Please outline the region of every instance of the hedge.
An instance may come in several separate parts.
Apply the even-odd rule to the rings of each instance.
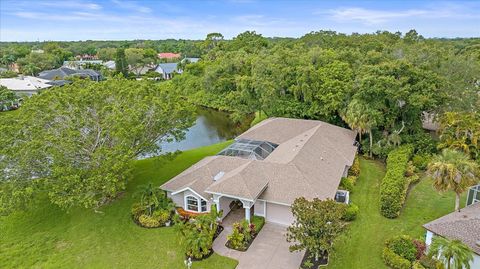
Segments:
[[[411,262],[394,253],[392,250],[387,247],[385,247],[383,251],[383,259],[386,265],[392,268],[393,269],[410,269],[412,265]]]
[[[382,181],[380,192],[380,196],[381,214],[388,218],[394,218],[398,217],[405,200],[406,194],[410,181],[405,176],[408,162],[413,152],[413,147],[410,145],[404,145],[390,152],[387,159],[387,170],[385,176]]]

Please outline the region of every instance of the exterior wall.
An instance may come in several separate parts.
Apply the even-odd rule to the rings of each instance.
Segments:
[[[172,199],[176,206],[184,208],[184,197],[183,193],[180,193],[172,196],[171,193],[172,192],[167,192],[167,196]]]
[[[293,215],[292,215],[290,206],[281,205],[268,202],[267,201],[266,210],[266,221],[275,223],[287,226],[293,223],[294,219]]]
[[[261,200],[257,200],[254,205],[254,215],[265,217],[266,202]]]
[[[348,171],[349,173],[350,166],[345,166],[344,172],[342,176],[343,177],[347,177],[348,175]]]
[[[220,210],[223,210],[223,214],[222,219],[230,212],[230,208],[229,206],[231,202],[236,200],[228,197],[221,197],[220,200]]]

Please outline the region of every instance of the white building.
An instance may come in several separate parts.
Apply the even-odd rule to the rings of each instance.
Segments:
[[[14,92],[18,95],[25,95],[30,96],[39,92],[38,91],[54,86],[50,84],[50,80],[43,79],[30,76],[21,76],[14,78],[4,78],[0,79],[0,85],[6,87]]]

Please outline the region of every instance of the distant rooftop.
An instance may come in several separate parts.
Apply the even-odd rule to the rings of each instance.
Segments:
[[[163,59],[173,59],[180,58],[181,56],[180,54],[174,53],[167,52],[163,53],[159,53],[158,55],[158,58]]]

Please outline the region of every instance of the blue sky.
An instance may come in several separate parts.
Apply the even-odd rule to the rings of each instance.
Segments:
[[[85,40],[163,39],[167,38],[202,39],[210,32],[219,32],[229,39],[246,30],[254,30],[266,36],[280,36],[299,37],[309,32],[323,29],[346,33],[370,33],[379,30],[398,31],[405,32],[413,28],[426,37],[480,37],[480,1],[313,1],[234,0],[214,1],[150,0],[146,1],[120,0],[0,0],[0,41]]]

